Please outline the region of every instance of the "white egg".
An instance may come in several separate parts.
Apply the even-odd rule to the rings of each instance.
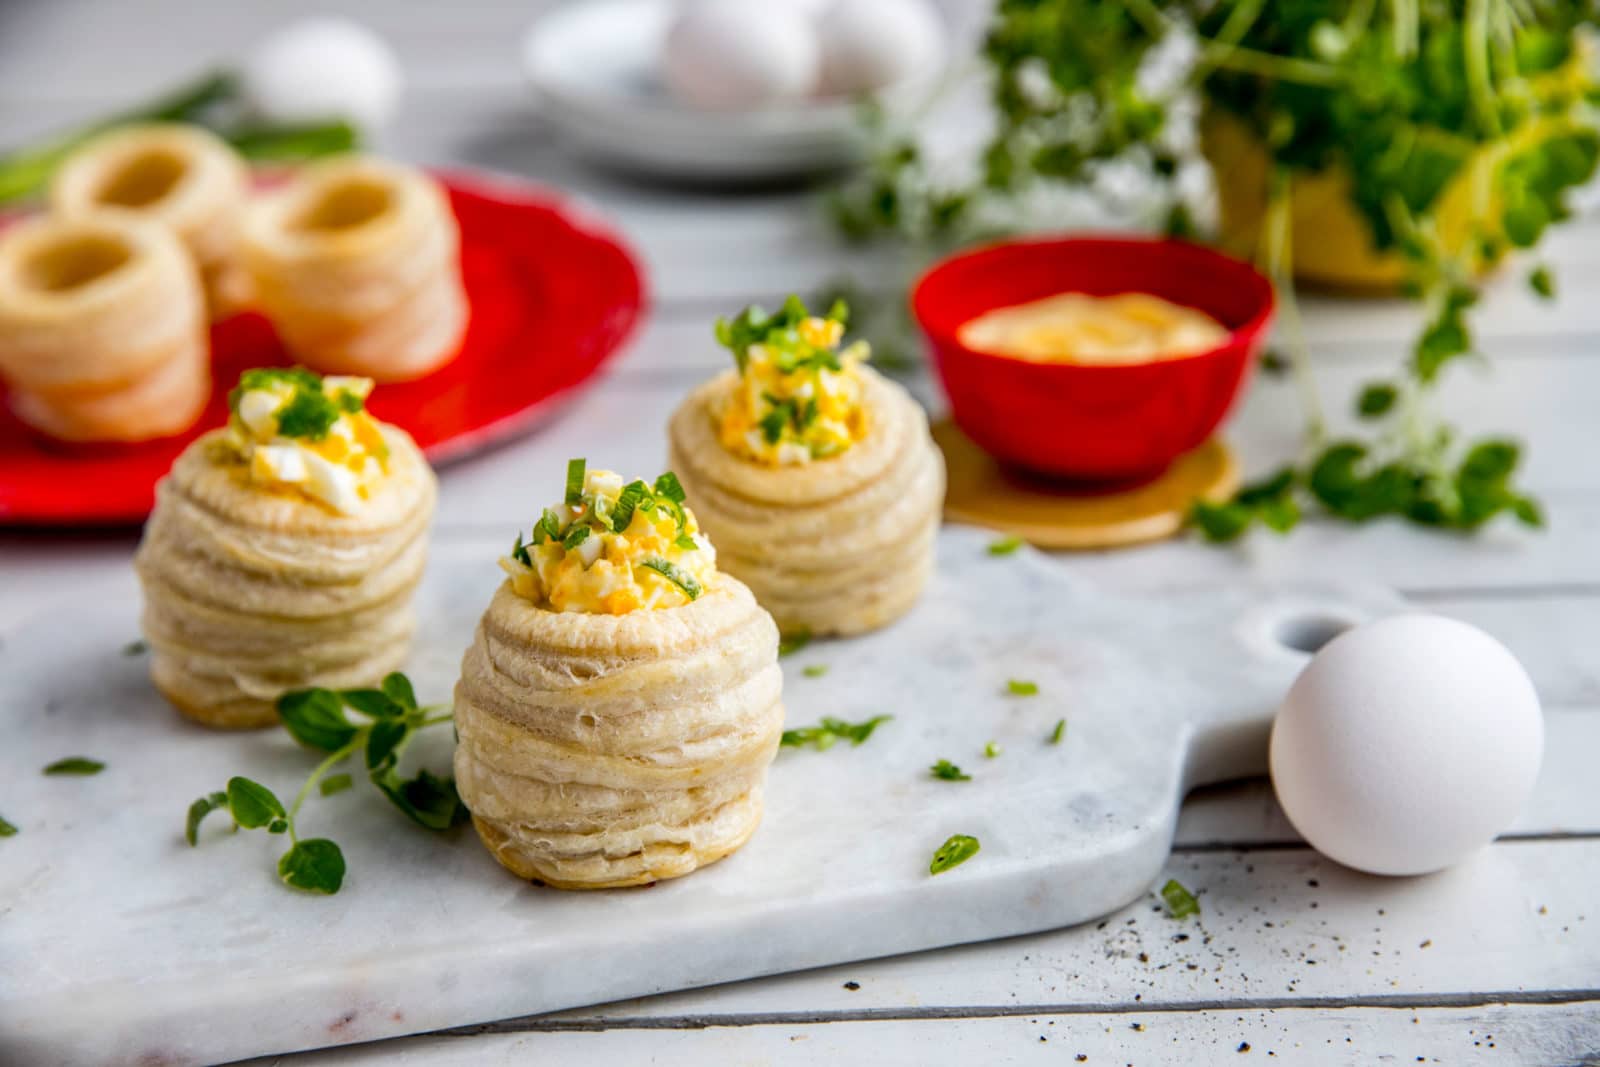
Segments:
[[[1272,779],[1281,806],[1301,835],[1322,853],[1347,866],[1376,874],[1415,875],[1452,865],[1483,846],[1512,823],[1532,790],[1543,754],[1543,726],[1537,694],[1525,670],[1503,645],[1474,626],[1444,617],[1417,614],[1389,617],[1345,632],[1324,646],[1294,683],[1275,722],[1269,751]]]
[[[342,17],[320,16],[297,20],[268,35],[245,57],[240,70],[241,89],[253,109],[266,119],[288,123],[307,123],[343,119],[367,133],[381,129],[392,119],[400,96],[402,77],[399,61],[385,41],[363,24]]]
[[[674,95],[687,104],[709,110],[745,110],[806,97],[816,89],[820,64],[815,30],[803,7],[789,3],[764,4],[746,0],[695,0],[683,8],[667,34],[662,57],[663,78]]]
[[[943,62],[946,46],[944,24],[927,0],[836,0],[822,15],[817,25],[822,56],[822,90],[829,94],[850,94],[877,89],[914,77],[932,73]]]

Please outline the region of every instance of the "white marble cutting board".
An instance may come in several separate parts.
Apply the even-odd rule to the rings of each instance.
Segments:
[[[646,889],[567,894],[522,883],[496,865],[468,827],[437,836],[412,825],[367,787],[307,802],[301,835],[333,837],[350,864],[343,891],[329,899],[286,890],[274,873],[283,838],[225,831],[217,814],[194,850],[181,837],[188,802],[244,773],[290,796],[315,760],[280,732],[225,736],[182,723],[146,684],[144,659],[121,651],[137,634],[138,594],[131,575],[93,600],[37,619],[0,648],[0,708],[7,738],[0,752],[0,813],[21,831],[0,843],[0,1064],[202,1063],[393,1036],[809,967],[1053,928],[1102,916],[1147,891],[1164,863],[1182,795],[1196,784],[1263,772],[1270,714],[1306,657],[1286,644],[1313,642],[1321,631],[1402,607],[1379,590],[1222,588],[1128,597],[1073,579],[1068,561],[1034,553],[989,557],[986,532],[949,527],[941,536],[939,572],[914,614],[885,632],[849,642],[819,642],[784,661],[789,725],[893,714],[865,746],[781,752],[771,774],[765,823],[742,852],[694,876]],[[425,703],[448,698],[460,656],[499,576],[490,550],[457,545],[437,551],[419,598],[424,625],[410,671]],[[954,832],[978,836],[983,850],[961,867],[930,878],[929,857]],[[69,754],[104,759],[107,770],[92,778],[42,777],[40,767]],[[412,754],[436,769],[448,768],[449,730]],[[962,765],[972,782],[939,782],[926,769],[941,757]],[[1037,681],[1037,697],[1007,695],[1008,678]],[[1069,722],[1062,745],[1046,743],[1055,722]],[[820,679],[802,675],[812,663],[829,667]]]

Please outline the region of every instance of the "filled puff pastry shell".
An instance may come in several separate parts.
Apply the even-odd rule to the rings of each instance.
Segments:
[[[497,591],[466,656],[455,695],[457,787],[485,844],[513,873],[563,889],[632,886],[683,875],[733,852],[753,833],[762,815],[764,780],[781,738],[783,715],[776,626],[743,585],[724,576],[697,600],[682,607],[607,615],[551,611],[514,593],[508,581]]]
[[[718,547],[720,568],[744,581],[786,634],[853,635],[886,625],[913,607],[932,571],[945,482],[942,457],[931,440],[923,410],[901,387],[864,366],[857,367],[867,428],[862,438],[838,454],[798,465],[766,466],[731,452],[719,441],[715,413],[721,399],[740,386],[738,373],[728,372],[695,390],[674,413],[669,426],[670,461],[693,500],[705,532]]]
[[[230,429],[200,436],[179,458],[157,490],[157,502],[134,560],[145,597],[143,631],[150,645],[152,682],[183,715],[207,725],[226,728],[256,728],[276,722],[275,701],[284,691],[313,686],[336,688],[367,685],[402,665],[416,626],[410,598],[424,568],[428,528],[436,493],[435,477],[410,437],[395,427],[374,423],[387,455],[387,473],[375,482],[360,509],[343,513],[292,489],[258,483],[229,440]]]
[[[244,258],[259,307],[269,316],[288,349],[305,364],[322,372],[363,375],[383,382],[414,379],[432,371],[456,355],[468,315],[459,264],[459,230],[442,187],[411,167],[354,156],[306,166],[287,186],[259,199],[247,212],[243,232]]]
[[[110,208],[135,212],[172,229],[184,243],[198,266],[213,319],[221,318],[247,303],[247,284],[236,257],[239,219],[249,192],[248,171],[242,159],[227,143],[203,127],[174,123],[154,123],[121,127],[95,137],[72,154],[57,171],[48,192],[53,212],[71,217]]]
[[[210,393],[209,346],[203,300],[195,268],[179,240],[166,228],[122,212],[100,212],[69,218],[44,216],[25,221],[0,233],[0,373],[10,382],[10,405],[21,420],[45,434],[66,441],[138,441],[177,434],[195,423]]]
[[[569,889],[623,887],[685,875],[739,848],[760,823],[767,770],[781,739],[783,715],[777,627],[744,585],[716,571],[716,550],[702,533],[675,474],[624,484],[619,474],[570,463],[564,502],[545,511],[526,544],[520,535],[501,565],[509,576],[495,594],[467,651],[455,695],[457,788],[484,842],[504,866],[522,877]]]

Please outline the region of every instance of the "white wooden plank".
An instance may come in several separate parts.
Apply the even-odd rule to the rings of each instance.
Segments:
[[[1600,1005],[1585,1001],[1565,1004],[1494,1004],[1466,1007],[1257,1008],[1245,1006],[1182,1012],[1159,1010],[1078,1014],[1035,1013],[988,1018],[797,1021],[641,1030],[570,1031],[422,1037],[323,1052],[251,1061],[239,1067],[358,1067],[378,1063],[397,1067],[647,1061],[660,1067],[700,1067],[705,1064],[767,1064],[870,1063],[884,1067],[993,1064],[1178,1064],[1274,1061],[1325,1067],[1358,1063],[1584,1063],[1600,1042]]]
[[[1453,869],[1421,878],[1389,879],[1358,874],[1304,850],[1175,854],[1166,872],[1196,893],[1203,909],[1198,921],[1172,921],[1153,896],[1103,921],[1045,934],[630,1001],[552,1016],[562,1022],[692,1018],[704,1021],[753,1014],[934,1011],[992,1006],[1010,1011],[1248,1003],[1263,999],[1286,1005],[1396,997],[1406,1004],[1470,994],[1521,996],[1553,991],[1594,993],[1600,970],[1600,933],[1590,888],[1600,857],[1600,840],[1500,843]]]

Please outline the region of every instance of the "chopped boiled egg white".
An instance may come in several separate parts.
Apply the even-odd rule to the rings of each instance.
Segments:
[[[526,543],[519,533],[511,553],[499,561],[517,595],[557,611],[618,615],[635,610],[678,607],[697,599],[717,578],[715,549],[700,531],[692,511],[683,504],[683,491],[675,476],[665,473],[652,484],[639,480],[625,484],[620,474],[604,470],[587,470],[583,459],[569,463],[568,492],[561,504],[545,510]]]
[[[370,379],[335,376],[323,378],[300,368],[247,371],[230,395],[231,414],[226,442],[245,463],[252,482],[295,490],[346,516],[360,511],[375,486],[388,472],[388,448],[378,424],[363,407],[373,385]]]
[[[868,422],[859,367],[869,358],[869,347],[861,341],[840,350],[847,310],[840,302],[825,317],[811,316],[797,297],[791,297],[779,313],[769,316],[757,308],[746,308],[735,320],[719,320],[716,336],[734,352],[740,376],[733,390],[718,399],[712,413],[722,445],[737,455],[772,466],[797,465],[840,454],[866,435]]]

